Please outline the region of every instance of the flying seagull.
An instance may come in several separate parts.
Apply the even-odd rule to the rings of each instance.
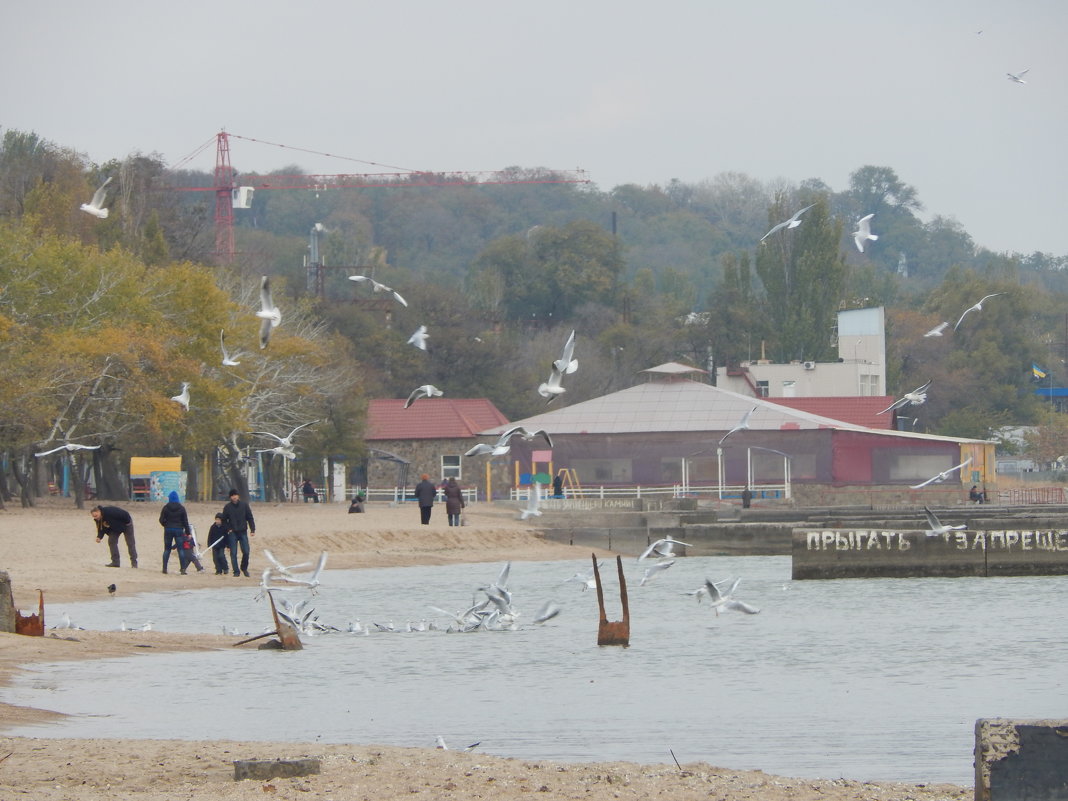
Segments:
[[[268,449],[257,449],[256,453],[271,453],[276,455],[280,455],[289,460],[295,460],[296,456],[295,452],[283,445],[279,445]]]
[[[273,300],[268,276],[263,276],[261,280],[260,299],[261,309],[255,313],[262,320],[259,335],[260,348],[263,349],[267,347],[273,329],[281,324],[281,313]]]
[[[712,607],[718,616],[720,609],[740,611],[746,614],[758,614],[760,609],[734,599],[733,595],[741,579],[737,577],[726,591],[721,590],[717,583],[707,579],[705,583],[705,589],[709,597]]]
[[[100,445],[91,446],[74,443],[68,443],[49,450],[35,453],[35,457],[42,457],[63,450],[70,452],[73,452],[77,450],[91,450],[100,449]]]
[[[932,337],[939,337],[943,336],[943,332],[950,324],[946,321],[940,323],[923,335],[925,338]]]
[[[420,349],[425,351],[427,348],[426,341],[429,336],[425,325],[420,325],[407,341],[408,344],[411,344]]]
[[[919,484],[910,486],[911,489],[918,489],[933,483],[941,482],[945,480],[954,472],[962,469],[971,463],[972,459],[970,457],[962,463],[954,466]]]
[[[279,444],[287,448],[291,448],[293,444],[292,438],[299,430],[319,422],[319,420],[315,420],[310,422],[299,425],[290,431],[290,433],[284,437],[279,437],[278,435],[268,432],[249,432],[253,434],[270,437],[279,442]]]
[[[566,391],[562,385],[563,376],[572,374],[578,370],[578,361],[573,358],[575,343],[575,331],[572,330],[562,350],[560,358],[553,361],[549,379],[540,385],[537,390],[540,395],[548,399],[546,403],[551,403],[556,397]]]
[[[656,540],[638,557],[637,561],[641,562],[652,554],[659,558],[671,558],[676,556],[673,548],[677,545],[687,547],[693,547],[688,544],[674,539],[670,534],[668,537]]]
[[[1007,79],[1018,84],[1026,84],[1025,80],[1021,77],[1029,72],[1029,68],[1023,70],[1018,73],[1012,73],[1010,72],[1006,73]]]
[[[172,400],[178,403],[188,412],[190,401],[190,396],[189,392],[190,384],[189,382],[182,382],[182,388],[179,394],[170,398]]]
[[[787,220],[772,227],[760,240],[761,243],[772,234],[784,228],[789,229],[795,228],[801,224],[800,216],[816,204],[811,204],[798,211],[791,217]]]
[[[643,586],[654,579],[661,573],[669,568],[675,563],[675,559],[659,562],[646,569],[640,582],[639,586]]]
[[[546,601],[533,618],[533,623],[540,624],[545,622],[559,615],[561,609],[558,605],[551,601]]]
[[[908,405],[919,405],[925,402],[927,398],[927,391],[932,381],[928,380],[925,384],[911,391],[904,394],[901,399],[895,400],[890,406],[878,413],[881,414],[896,409],[902,408]]]
[[[755,406],[747,412],[745,414],[739,423],[735,427],[731,429],[723,436],[719,442],[719,446],[731,435],[740,430],[748,430],[750,427],[750,419],[753,413],[757,410],[758,406]]]
[[[946,525],[941,523],[936,515],[925,505],[924,510],[928,525],[927,536],[936,536],[947,533],[954,530],[962,530],[967,528],[967,524],[955,525]]]
[[[991,298],[1004,294],[1005,293],[994,293],[985,296],[979,301],[964,311],[954,326],[954,330],[957,330],[964,318],[969,312],[976,311],[981,311],[983,307],[982,304]]]
[[[373,293],[384,292],[391,293],[396,300],[403,306],[407,307],[408,305],[405,299],[397,292],[384,284],[378,282],[368,276],[358,275],[349,276],[349,280],[357,282],[365,282],[369,281],[372,287]]]
[[[109,214],[109,210],[103,207],[106,197],[106,188],[113,178],[109,177],[100,186],[95,192],[90,202],[80,205],[80,209],[100,219],[106,219]]]
[[[442,396],[444,392],[431,384],[427,384],[416,388],[409,396],[404,405],[405,409],[409,408],[415,401],[421,398],[428,398]]]
[[[225,333],[223,329],[220,330],[220,345],[222,356],[222,366],[236,366],[240,364],[240,361],[236,360],[242,355],[240,352],[231,354],[227,349],[225,345]]]
[[[496,442],[492,444],[482,443],[477,444],[466,452],[465,456],[491,455],[498,456],[507,453],[510,449],[510,439],[514,436],[519,436],[528,442],[539,436],[543,437],[550,448],[554,447],[548,433],[542,429],[531,431],[522,426],[514,426],[501,434]]]
[[[528,505],[520,510],[520,520],[526,520],[532,516],[541,516],[542,512],[539,507],[540,499],[540,484],[536,482],[532,482],[528,495]]]
[[[858,250],[863,253],[864,249],[863,244],[865,240],[876,241],[879,237],[871,233],[870,225],[870,221],[875,214],[871,213],[861,218],[858,222],[858,229],[853,233],[854,241]]]

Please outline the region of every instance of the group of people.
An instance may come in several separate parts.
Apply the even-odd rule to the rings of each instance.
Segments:
[[[216,516],[208,534],[208,545],[211,549],[216,575],[224,575],[232,571],[233,576],[249,576],[250,537],[255,535],[256,525],[252,510],[248,502],[242,500],[237,489],[231,489],[228,501]],[[163,529],[162,573],[167,574],[172,550],[177,550],[181,574],[186,574],[191,563],[199,573],[205,569],[199,560],[195,531],[188,518],[188,514],[176,491],[171,491],[158,519]],[[109,567],[120,567],[119,537],[124,535],[131,566],[137,569],[138,563],[133,521],[130,513],[121,507],[96,505],[90,513],[96,524],[98,544],[107,536],[110,555]]]
[[[454,477],[449,477],[440,488],[445,502],[449,526],[462,526],[462,511],[466,505],[463,495],[463,491]],[[421,480],[416,486],[414,492],[420,511],[420,520],[422,525],[428,525],[431,518],[432,508],[438,494],[438,488],[429,479],[429,474],[422,474]]]

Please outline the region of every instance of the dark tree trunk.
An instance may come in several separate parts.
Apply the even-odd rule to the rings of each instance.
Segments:
[[[23,469],[27,463],[25,454],[24,456],[12,460],[12,472],[20,489],[20,499],[22,508],[29,508],[34,506],[34,499],[32,475],[30,470]]]
[[[248,485],[244,469],[244,457],[236,443],[233,439],[220,447],[220,454],[226,474],[231,481],[229,489],[236,489],[239,493],[241,498],[247,501],[249,497]]]
[[[95,480],[98,498],[109,500],[128,500],[130,496],[129,489],[121,475],[115,458],[113,454],[122,451],[110,443],[104,443],[101,447],[93,452],[93,460],[92,467]]]

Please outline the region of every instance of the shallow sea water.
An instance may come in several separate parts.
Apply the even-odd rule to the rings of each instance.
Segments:
[[[122,659],[36,665],[0,691],[0,701],[52,709],[71,715],[62,722],[11,729],[14,735],[249,740],[378,744],[432,747],[440,734],[455,748],[480,740],[479,751],[530,760],[672,762],[705,761],[713,765],[795,776],[973,784],[974,721],[980,717],[1068,718],[1068,623],[1064,614],[1068,577],[843,580],[790,582],[790,557],[685,557],[644,587],[638,585],[645,566],[625,558],[631,610],[631,648],[597,647],[597,594],[564,581],[591,562],[513,563],[508,585],[520,614],[518,631],[375,633],[363,636],[340,632],[306,637],[300,652],[240,650],[189,654],[150,653]],[[311,602],[320,620],[345,630],[349,622],[450,622],[426,608],[463,609],[498,575],[501,563],[325,572],[321,589]],[[225,627],[258,634],[270,620],[267,603],[254,601],[254,581],[224,577],[218,590],[164,593],[47,608],[47,620],[58,620],[65,611],[82,627],[105,630],[152,621],[155,630],[218,633]],[[706,578],[742,577],[736,597],[762,609],[759,615],[714,612],[686,595]],[[615,564],[602,566],[609,619],[620,619]],[[542,626],[529,622],[546,600],[556,600],[563,612]]]

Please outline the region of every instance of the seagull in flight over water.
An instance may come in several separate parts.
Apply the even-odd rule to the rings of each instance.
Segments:
[[[948,525],[942,524],[936,515],[925,505],[924,510],[928,525],[927,536],[936,536],[947,533],[954,530],[962,530],[967,528],[967,524],[955,525]]]
[[[935,476],[917,485],[910,486],[911,489],[918,489],[933,483],[941,482],[945,480],[954,472],[962,469],[971,463],[972,459],[970,457],[963,462],[940,473]]]
[[[676,540],[669,535],[668,537],[656,540],[638,557],[637,561],[641,562],[652,554],[659,558],[672,558],[676,556],[674,550],[675,546],[694,547],[686,543]]]
[[[815,204],[811,204],[798,211],[787,220],[777,224],[770,229],[759,241],[762,242],[774,233],[784,228],[789,229],[795,228],[801,224],[800,216],[806,211],[812,208]]]

